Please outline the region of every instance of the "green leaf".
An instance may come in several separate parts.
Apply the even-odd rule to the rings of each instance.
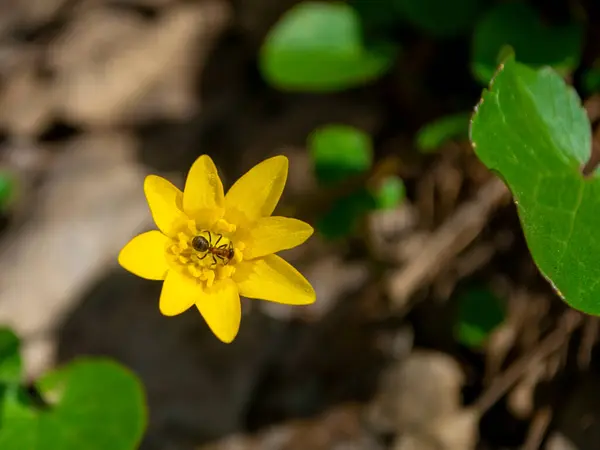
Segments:
[[[364,173],[371,168],[373,161],[373,152],[371,138],[367,133],[353,127],[345,125],[332,124],[317,129],[309,136],[307,146],[313,162],[317,179],[321,185],[333,185],[350,177]]]
[[[497,74],[491,88],[485,91],[471,124],[471,138],[477,155],[487,167],[500,173],[514,195],[526,239],[534,260],[543,274],[555,287],[568,304],[577,309],[592,314],[600,314],[600,238],[597,233],[600,214],[600,171],[586,178],[580,171],[591,155],[591,126],[575,90],[566,86],[561,77],[549,68],[535,70],[509,59]]]
[[[481,11],[482,0],[396,0],[400,9],[408,20],[423,30],[435,36],[446,37],[457,35],[466,32],[471,29]]]
[[[299,4],[289,10],[269,32],[261,49],[259,65],[264,78],[275,87],[284,90],[318,92],[339,91],[363,84],[381,76],[391,67],[396,55],[396,49],[392,44],[384,43],[371,47],[364,46],[360,20],[357,13],[351,6],[344,3],[308,1]]]
[[[438,149],[445,143],[454,139],[468,139],[468,134],[469,124],[471,113],[459,113],[443,117],[422,127],[417,134],[416,141],[418,149],[424,153],[428,153]]]
[[[512,46],[520,62],[536,67],[548,65],[565,74],[573,70],[580,62],[584,32],[581,25],[574,23],[563,26],[548,26],[544,25],[538,12],[525,2],[511,2],[500,4],[483,16],[476,26],[472,44],[472,70],[477,80],[484,84],[488,84],[494,74],[498,61],[498,54],[504,46]]]
[[[146,415],[143,390],[137,378],[127,370],[114,362],[99,360],[81,360],[44,376],[37,385],[42,397],[52,406],[48,409],[36,409],[25,403],[19,398],[18,391],[13,390],[4,403],[2,414],[2,428],[0,428],[0,449],[56,450],[134,450],[138,448],[146,425]]]
[[[22,369],[22,362],[20,354],[20,341],[13,331],[7,328],[0,328],[0,384],[17,384],[21,381]]]
[[[503,306],[499,298],[494,295],[489,289],[481,288],[472,288],[460,296],[458,308],[458,317],[456,322],[455,331],[456,337],[459,342],[469,347],[476,348],[481,346],[487,339],[492,332],[504,321],[505,315]]]
[[[594,67],[583,73],[582,78],[582,82],[584,91],[589,94],[600,92],[600,67]]]
[[[393,209],[399,206],[404,201],[406,193],[404,183],[400,177],[396,176],[389,176],[384,179],[372,195],[373,195],[375,203],[375,207],[380,210]]]
[[[332,240],[338,240],[346,237],[357,231],[361,221],[367,213],[373,210],[376,206],[373,197],[367,189],[361,189],[356,192],[341,198],[337,200],[329,211],[318,220],[316,226],[317,230],[325,239]]]
[[[12,200],[13,200],[15,192],[15,181],[13,176],[9,173],[5,171],[0,171],[0,210],[6,210]]]

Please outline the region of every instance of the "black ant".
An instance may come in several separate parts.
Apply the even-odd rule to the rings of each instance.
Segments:
[[[211,255],[214,264],[217,265],[217,257],[226,266],[234,256],[234,249],[231,241],[227,244],[218,245],[223,237],[221,234],[217,234],[218,238],[214,244],[212,244],[212,236],[210,232],[206,232],[208,236],[208,239],[202,236],[195,236],[192,240],[191,244],[195,251],[206,253],[199,259],[202,260],[209,255]]]

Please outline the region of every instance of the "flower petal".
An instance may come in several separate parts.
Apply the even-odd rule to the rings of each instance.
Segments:
[[[232,186],[225,196],[226,214],[226,220],[238,224],[241,218],[251,222],[259,218],[270,216],[277,204],[282,193],[287,179],[288,167],[288,158],[280,155],[266,160],[253,167]]]
[[[176,226],[187,218],[181,209],[182,201],[182,192],[167,180],[157,175],[150,175],[146,177],[144,184],[144,190],[154,221],[159,229],[166,235],[172,237],[176,234]]]
[[[316,297],[314,289],[306,279],[292,266],[280,257],[276,255],[269,255],[260,259],[243,262],[237,266],[233,278],[237,282],[240,295],[250,298],[266,300],[291,305],[305,305],[313,303]]]
[[[207,155],[202,155],[193,164],[188,174],[184,190],[183,199],[183,209],[189,216],[201,214],[206,211],[222,208],[224,204],[224,193],[222,183],[212,159]]]
[[[295,219],[275,216],[262,218],[257,221],[250,230],[247,244],[247,248],[244,252],[244,259],[251,259],[275,253],[279,251],[295,247],[306,241],[313,233],[313,228],[308,224],[302,221]]]
[[[159,308],[161,313],[166,316],[174,316],[183,313],[195,304],[202,292],[202,287],[193,279],[184,275],[176,270],[169,270],[163,286],[159,302]]]
[[[135,237],[126,244],[120,252],[118,258],[118,262],[122,267],[136,275],[143,278],[153,280],[164,280],[169,267],[165,257],[165,249],[170,239],[157,230],[147,232],[143,233]]]
[[[211,330],[219,339],[225,343],[231,343],[238,333],[241,320],[241,304],[237,288],[234,282],[230,278],[216,282],[210,289],[204,289],[197,300],[196,305]]]

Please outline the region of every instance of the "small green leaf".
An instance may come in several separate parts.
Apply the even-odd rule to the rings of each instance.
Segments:
[[[459,342],[469,347],[476,348],[481,346],[487,339],[492,332],[504,321],[505,315],[503,306],[499,298],[494,295],[489,289],[479,288],[472,288],[459,297],[458,316],[455,328],[456,337]]]
[[[513,47],[520,62],[536,67],[548,65],[565,74],[573,70],[578,65],[581,55],[584,32],[581,25],[574,23],[563,26],[548,26],[544,25],[538,12],[527,3],[519,2],[510,2],[500,4],[483,16],[476,26],[473,37],[472,48],[472,70],[477,80],[484,84],[488,84],[494,74],[498,61],[499,53],[503,47],[509,46]]]
[[[9,173],[5,171],[0,171],[0,210],[5,210],[13,199],[15,192],[15,181],[13,176]]]
[[[2,428],[0,428],[0,449],[63,450],[134,450],[138,448],[146,425],[146,414],[143,389],[135,376],[127,370],[114,362],[99,360],[81,360],[44,376],[38,383],[38,388],[42,396],[51,406],[48,410],[35,409],[23,402],[14,389],[4,402],[2,414]]]
[[[418,149],[424,153],[428,153],[438,149],[445,143],[453,139],[468,139],[468,134],[469,124],[471,113],[458,113],[456,114],[443,117],[422,127],[417,134],[416,140]]]
[[[17,384],[21,381],[22,369],[22,362],[20,354],[20,341],[13,331],[7,328],[0,328],[0,384]]]
[[[373,194],[376,208],[383,210],[396,208],[404,201],[406,193],[404,183],[400,177],[396,176],[387,176],[381,183],[377,190]]]
[[[514,195],[526,239],[534,260],[543,274],[572,307],[591,314],[600,314],[600,238],[597,233],[600,207],[600,171],[596,170],[590,177],[584,177],[580,171],[591,155],[591,126],[575,90],[567,86],[560,76],[549,68],[534,70],[509,58],[497,74],[489,90],[485,90],[471,125],[471,138],[477,155],[487,167],[500,173]]]
[[[317,179],[321,185],[333,185],[350,177],[364,173],[371,168],[373,161],[373,152],[371,138],[367,133],[353,127],[345,125],[332,124],[317,129],[309,136],[307,146],[313,162]]]
[[[582,78],[582,83],[584,91],[589,94],[600,92],[600,67],[594,67],[583,73]]]
[[[446,37],[457,35],[468,31],[472,27],[481,11],[482,0],[476,0],[396,0],[399,7],[407,19],[423,30],[435,36]]]
[[[373,210],[376,206],[372,195],[365,189],[361,189],[356,192],[345,197],[338,199],[334,204],[331,209],[318,220],[316,226],[319,233],[326,239],[331,240],[335,240],[347,237],[356,231],[361,221],[367,213]]]
[[[260,69],[266,80],[274,86],[284,90],[318,92],[339,91],[360,85],[380,77],[391,67],[396,55],[396,50],[392,44],[382,43],[375,47],[366,47],[363,42],[360,19],[357,13],[350,5],[339,2],[327,2],[307,1],[299,4],[289,10],[269,32],[260,52]]]

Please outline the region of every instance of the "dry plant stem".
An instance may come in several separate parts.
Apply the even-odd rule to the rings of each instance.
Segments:
[[[537,450],[541,448],[542,442],[550,424],[552,417],[552,410],[548,407],[544,407],[536,412],[528,432],[526,440],[522,450]]]
[[[583,329],[582,338],[577,357],[578,366],[580,370],[585,370],[589,367],[591,360],[591,356],[593,348],[598,338],[598,320],[594,317],[587,317]]]
[[[388,279],[387,288],[394,309],[404,309],[409,298],[421,287],[430,281],[479,235],[494,210],[510,198],[510,194],[503,182],[499,179],[493,178],[484,185],[473,199],[463,204],[432,236],[419,254],[405,266],[392,272]]]
[[[476,402],[474,407],[482,414],[492,406],[528,371],[534,366],[562,347],[568,340],[571,334],[583,321],[583,316],[577,312],[570,310],[565,313],[556,329],[540,342],[533,349],[514,362],[507,370],[497,376],[487,389]]]

